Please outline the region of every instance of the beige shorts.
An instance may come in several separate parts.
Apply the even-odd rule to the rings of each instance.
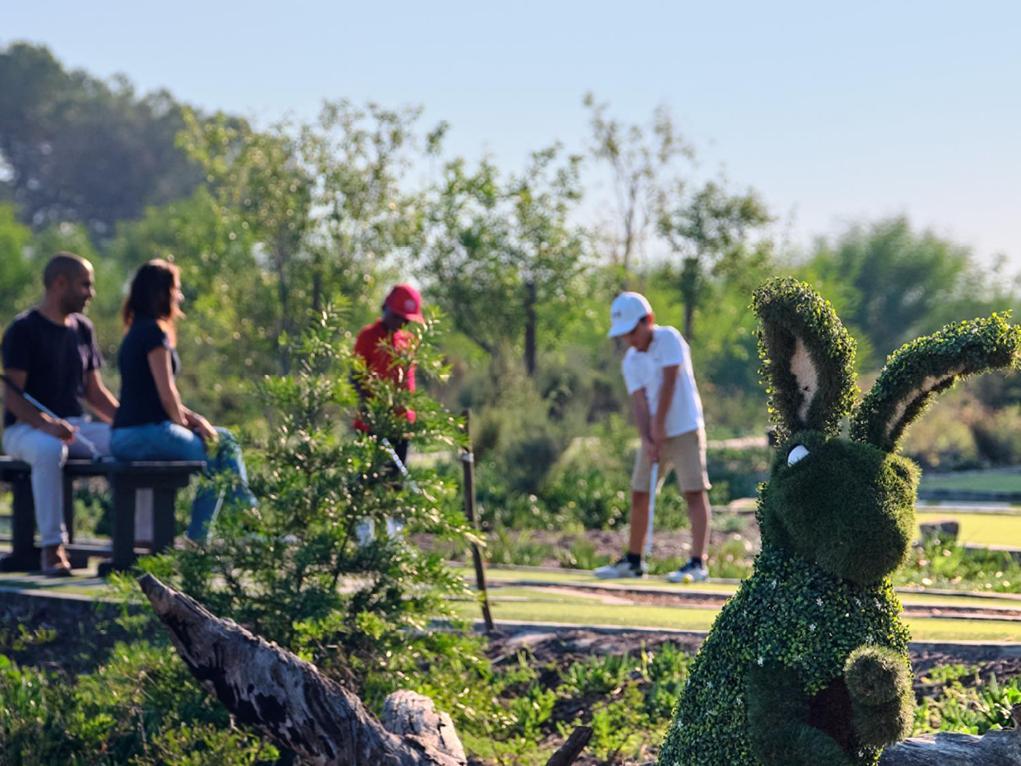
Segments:
[[[692,492],[707,491],[711,488],[706,468],[706,438],[704,429],[699,429],[666,439],[661,449],[659,464],[659,485],[661,487],[672,466],[676,474],[678,483],[682,492]],[[651,468],[643,443],[636,456],[631,483],[632,491],[649,492]]]

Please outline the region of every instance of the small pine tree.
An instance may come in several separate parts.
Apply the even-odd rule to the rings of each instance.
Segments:
[[[367,375],[360,359],[351,354],[351,334],[343,330],[336,311],[329,308],[316,316],[294,346],[292,373],[264,379],[258,387],[269,420],[269,437],[247,455],[251,466],[250,486],[258,501],[254,508],[239,502],[222,508],[208,543],[179,550],[143,565],[158,576],[167,577],[219,615],[232,618],[266,638],[298,650],[310,650],[321,663],[332,653],[371,655],[398,641],[407,629],[421,628],[430,618],[446,613],[446,596],[465,593],[464,581],[436,555],[423,551],[412,539],[419,532],[467,546],[470,531],[459,506],[457,487],[429,468],[416,468],[413,482],[401,481],[382,439],[410,438],[417,449],[433,445],[455,446],[461,438],[461,423],[422,391],[410,392],[390,381]],[[436,349],[437,322],[409,327],[413,341],[395,354],[397,365],[416,365],[420,374],[443,379],[447,371]],[[354,432],[351,427],[359,408],[355,380],[367,396],[359,414],[376,435]],[[355,528],[365,519],[373,519],[377,533],[371,543],[360,546]],[[403,533],[390,537],[385,531],[388,517],[404,525]],[[412,423],[402,413],[409,409],[418,413]]]

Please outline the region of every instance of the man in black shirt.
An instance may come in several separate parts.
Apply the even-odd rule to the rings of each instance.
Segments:
[[[3,451],[30,464],[35,513],[42,544],[42,571],[54,575],[70,575],[70,565],[63,547],[67,538],[63,522],[63,495],[62,466],[68,457],[89,457],[92,453],[76,438],[79,433],[103,455],[109,454],[110,424],[119,403],[104,385],[100,373],[102,359],[91,322],[81,313],[95,294],[93,268],[87,260],[71,253],[61,252],[50,258],[43,275],[45,293],[40,305],[17,316],[3,335],[2,352],[4,372],[13,384],[51,410],[56,418],[39,411],[11,386],[4,385],[4,420]],[[82,410],[81,399],[85,399],[100,422],[93,422]]]

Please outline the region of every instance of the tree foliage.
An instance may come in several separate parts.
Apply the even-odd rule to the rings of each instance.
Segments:
[[[676,184],[673,193],[663,193],[659,205],[658,230],[681,260],[679,287],[685,306],[683,334],[690,341],[694,339],[694,319],[696,311],[702,303],[707,279],[734,276],[769,259],[768,243],[751,244],[747,240],[749,233],[768,224],[772,219],[760,197],[752,190],[739,194],[729,194],[719,182],[710,181],[689,196],[682,184]]]
[[[581,195],[578,156],[564,156],[559,145],[533,153],[525,172],[503,179],[492,164],[485,160],[471,173],[460,159],[448,164],[431,210],[432,231],[422,259],[430,294],[451,319],[455,327],[490,355],[507,346],[521,349],[527,374],[536,374],[540,327],[546,344],[554,343],[576,297],[585,254],[583,235],[569,219]]]
[[[108,235],[117,221],[136,218],[147,204],[160,204],[189,194],[201,180],[200,171],[175,147],[175,136],[184,125],[181,105],[165,90],[138,97],[128,79],[119,76],[107,83],[79,70],[67,71],[46,47],[18,42],[0,50],[0,168],[6,167],[7,173],[0,176],[0,186],[19,206],[24,220],[35,226],[68,220],[84,223],[93,234]]]

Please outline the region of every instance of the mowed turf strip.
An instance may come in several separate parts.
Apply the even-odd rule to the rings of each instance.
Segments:
[[[546,570],[503,567],[488,567],[487,578],[489,583],[515,585],[547,584],[555,586],[604,588],[610,591],[626,591],[631,588],[674,594],[681,593],[732,595],[738,588],[738,583],[713,581],[683,585],[668,583],[662,577],[650,576],[639,579],[623,579],[601,580],[594,577],[590,572],[568,569],[550,569]],[[965,592],[959,594],[932,593],[902,589],[897,591],[902,603],[933,606],[941,604],[951,605],[1021,609],[1021,595],[1002,594],[974,595]],[[457,569],[470,583],[474,583],[474,569],[461,567]]]
[[[595,594],[591,596],[565,593],[545,588],[497,588],[489,593],[494,620],[512,622],[549,622],[582,626],[591,625],[657,628],[679,630],[704,631],[710,628],[719,610],[706,608],[605,603]],[[1021,641],[1021,622],[942,618],[905,618],[914,640]],[[479,607],[474,601],[457,601],[454,606],[458,616],[474,620],[479,618]]]

